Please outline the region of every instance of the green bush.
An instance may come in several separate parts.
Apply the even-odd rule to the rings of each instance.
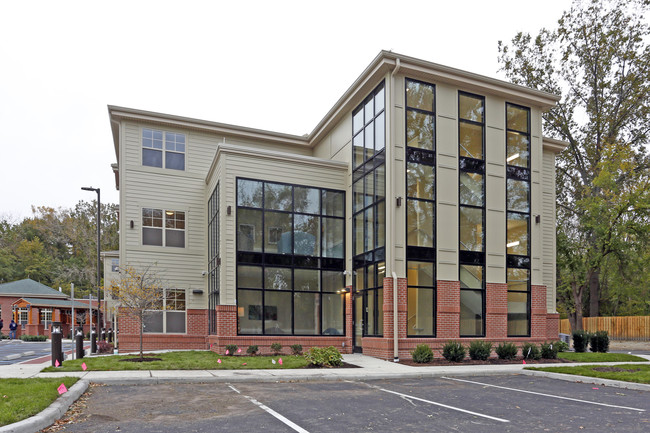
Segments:
[[[313,347],[303,356],[312,364],[321,367],[325,366],[327,367],[338,366],[342,365],[342,355],[334,346],[324,347],[326,348]]]
[[[20,338],[22,341],[31,342],[42,342],[47,341],[47,337],[43,335],[21,335]]]
[[[556,359],[559,349],[559,342],[555,342],[545,343],[541,344],[541,357],[545,359]]]
[[[487,341],[475,340],[470,343],[469,348],[469,355],[472,360],[486,360],[489,358],[492,351],[492,343]]]
[[[281,344],[276,342],[277,343],[272,343],[270,346],[271,351],[276,355],[280,354],[281,350],[282,350],[282,346]]]
[[[291,349],[293,354],[295,355],[299,355],[301,354],[303,349],[301,344],[295,344],[290,346]]]
[[[450,341],[443,346],[443,350],[442,354],[445,359],[451,362],[460,362],[464,359],[466,354],[466,349],[460,342]]]
[[[427,363],[433,360],[434,356],[432,349],[426,344],[418,344],[412,354],[412,358],[413,362],[418,363]]]
[[[521,347],[522,355],[525,359],[530,359],[537,360],[542,357],[539,348],[535,343],[523,343]]]
[[[507,342],[503,342],[498,345],[495,349],[499,359],[504,359],[509,360],[514,359],[517,355],[518,350],[517,346],[513,343]]]
[[[590,335],[590,350],[593,352],[600,352],[604,353],[608,352],[609,346],[609,339],[607,331],[598,331]]]
[[[564,352],[568,351],[570,347],[569,346],[565,341],[560,340],[555,342],[552,344],[556,344],[558,349],[558,352]]]
[[[590,338],[590,333],[586,331],[582,330],[577,330],[572,333],[573,340],[573,344],[575,352],[585,352]]]
[[[252,356],[256,355],[256,354],[259,350],[258,345],[249,345],[247,349],[247,354],[251,355]]]
[[[226,350],[227,351],[229,356],[234,356],[237,351],[238,347],[238,346],[234,344],[229,344],[225,346]]]

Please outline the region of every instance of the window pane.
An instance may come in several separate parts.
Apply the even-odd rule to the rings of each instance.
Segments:
[[[459,122],[459,155],[462,157],[468,157],[476,159],[483,159],[483,127],[479,125],[476,125],[463,122]]]
[[[528,315],[528,298],[529,294],[526,292],[507,292],[508,309],[507,320],[508,320],[507,331],[509,336],[514,335],[529,335],[528,322],[529,324]]]
[[[461,204],[477,206],[484,206],[484,178],[482,174],[461,172],[459,177],[460,183],[460,202]]]
[[[407,263],[407,281],[409,286],[423,286],[434,287],[435,283],[434,276],[434,263],[430,262],[407,261]]]
[[[507,150],[506,161],[508,165],[523,167],[528,167],[529,163],[529,150],[530,142],[528,136],[509,131],[507,134]]]
[[[528,291],[529,271],[528,269],[514,268],[507,268],[507,286],[509,291]]]
[[[354,167],[358,167],[360,165],[364,162],[364,145],[363,140],[364,136],[363,131],[354,137],[353,142],[353,149]]]
[[[528,122],[529,124],[529,110],[525,108],[521,108],[508,104],[507,105],[507,128],[525,133],[529,132]]]
[[[237,205],[240,206],[260,208],[262,207],[262,194],[263,182],[238,179],[237,184]]]
[[[467,290],[460,290],[460,336],[478,336],[483,335],[483,291]]]
[[[319,282],[320,276],[318,270],[304,269],[294,269],[294,290],[301,291],[319,291]]]
[[[434,167],[427,165],[409,162],[407,164],[407,196],[410,197],[434,200],[435,198],[435,186]]]
[[[408,301],[407,314],[408,319],[407,328],[407,332],[409,336],[426,335],[434,335],[434,289],[427,289],[408,287],[407,303]]]
[[[238,290],[237,293],[238,329],[238,333],[247,334],[262,334],[262,320],[263,316],[262,305],[262,291]]]
[[[185,232],[182,230],[175,230],[167,229],[165,232],[165,245],[168,247],[174,247],[185,248]]]
[[[374,171],[369,173],[364,177],[365,189],[365,197],[364,206],[370,206],[374,201]]]
[[[476,97],[464,94],[459,94],[459,118],[469,120],[476,122],[483,123],[484,119],[483,118],[484,113],[483,98]]]
[[[523,181],[511,179],[507,179],[507,209],[513,211],[526,212],[530,212],[529,189],[529,184],[527,181]]]
[[[378,203],[376,207],[377,215],[376,213],[377,226],[377,230],[375,247],[378,248],[385,246],[386,228],[386,222],[385,201],[381,201],[383,202]]]
[[[367,304],[366,325],[366,335],[376,335],[375,322],[376,303],[375,300],[375,290],[367,290],[366,293],[367,300],[366,306]]]
[[[186,333],[186,328],[185,324],[186,322],[186,313],[179,311],[166,311],[166,333]]]
[[[338,271],[322,271],[322,292],[337,292],[344,288],[345,288],[345,280],[342,272]]]
[[[237,284],[238,288],[262,288],[262,267],[256,266],[247,266],[239,265],[237,271]]]
[[[319,331],[318,327],[320,320],[320,295],[316,293],[306,293],[296,292],[294,295],[294,333],[304,335],[318,335]]]
[[[292,214],[266,211],[265,214],[265,220],[264,222],[265,232],[264,251],[268,253],[288,254],[292,254]]]
[[[145,166],[160,167],[162,168],[162,151],[143,148],[143,155],[142,153],[143,160],[142,164]]]
[[[185,170],[185,154],[181,153],[176,153],[167,151],[165,154],[165,168],[170,169],[181,170]]]
[[[267,209],[271,209],[288,211],[292,211],[292,188],[290,185],[286,185],[270,183],[266,183],[264,187],[264,207]]]
[[[374,208],[370,208],[364,212],[365,216],[366,241],[364,245],[365,251],[369,251],[374,249],[375,230],[374,217]]]
[[[315,188],[299,187],[294,187],[294,211],[303,213],[320,214],[320,190]]]
[[[320,253],[320,245],[319,241],[320,233],[320,218],[316,216],[301,215],[297,214],[294,217],[295,228],[294,235],[294,254],[314,256],[318,256]]]
[[[434,111],[434,86],[422,83],[406,80],[406,98],[408,107],[416,108],[429,111]]]
[[[363,109],[360,109],[353,117],[353,133],[356,133],[362,129],[364,125],[363,116]]]
[[[483,266],[476,266],[460,265],[460,285],[461,289],[483,289]]]
[[[270,292],[264,292],[264,318],[265,334],[275,335],[292,333],[291,325],[292,319],[292,314],[291,299],[292,293],[288,292]]]
[[[384,88],[380,88],[382,89],[378,90],[375,96],[375,112],[378,113],[382,110],[384,109]]]
[[[328,191],[324,190],[322,193],[322,204],[323,208],[322,211],[323,215],[332,216],[344,217],[344,206],[345,194],[341,192]]]
[[[323,257],[344,258],[344,226],[345,220],[341,219],[327,218],[322,218],[323,229],[323,248],[322,255]]]
[[[369,265],[367,268],[366,276],[367,280],[367,287],[370,288],[375,288],[376,286],[376,265],[372,264],[374,265]]]
[[[355,241],[354,254],[356,255],[360,254],[364,252],[364,213],[362,212],[354,216],[354,231]]]
[[[364,131],[365,139],[364,137],[365,149],[366,153],[364,158],[369,159],[374,155],[374,126],[372,123],[366,127]]]
[[[163,311],[150,311],[145,315],[144,320],[144,333],[163,333]]]
[[[364,208],[364,194],[363,190],[364,186],[364,181],[360,179],[359,181],[353,183],[353,211],[356,212]]]
[[[264,270],[264,284],[266,290],[292,290],[292,273],[290,268],[282,268],[266,267]]]
[[[374,124],[375,128],[375,152],[378,153],[385,148],[385,133],[384,116],[384,112],[377,117]]]
[[[419,113],[419,112],[409,110],[406,115],[407,129],[407,146],[430,150],[434,150],[434,119],[433,115]]]
[[[365,121],[366,125],[369,121],[371,121],[374,116],[374,108],[373,99],[369,99],[371,100],[367,101],[364,107],[365,117]]]
[[[338,294],[322,294],[323,303],[322,322],[323,335],[343,335],[344,333],[343,325],[344,319],[344,302],[345,298],[344,295]]]
[[[375,186],[374,190],[375,196],[375,201],[382,200],[385,196],[385,164],[381,164],[375,168],[374,173],[375,171]]]
[[[162,246],[162,229],[153,228],[147,227],[143,227],[142,231],[143,239],[143,245],[147,245]]]
[[[521,255],[528,256],[528,224],[529,216],[525,215],[508,212],[507,215],[507,254]]]
[[[246,209],[238,209],[237,214],[237,224],[238,230],[237,235],[238,251],[251,251],[262,252],[262,212],[258,210]]]
[[[460,206],[459,219],[460,230],[459,237],[459,248],[463,251],[483,251],[483,239],[484,235],[483,228],[483,209]]]
[[[415,200],[407,200],[407,244],[411,246],[433,247],[434,233],[434,203]]]
[[[363,266],[362,268],[358,268],[354,270],[355,280],[355,288],[357,291],[366,289],[367,287],[365,283],[366,270]]]

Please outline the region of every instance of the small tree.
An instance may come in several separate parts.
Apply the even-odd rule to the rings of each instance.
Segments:
[[[163,285],[161,280],[153,269],[153,264],[145,267],[141,271],[131,266],[120,267],[120,278],[108,290],[118,301],[120,307],[126,316],[137,318],[140,324],[139,334],[140,338],[140,359],[143,360],[143,343],[144,321],[152,312],[163,308]]]

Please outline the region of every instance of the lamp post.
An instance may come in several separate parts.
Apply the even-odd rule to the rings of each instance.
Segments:
[[[101,224],[101,211],[100,192],[100,188],[82,187],[81,189],[85,191],[95,191],[97,194],[97,240],[96,244],[97,248],[97,274],[96,278],[97,290],[97,300],[98,304],[97,309],[97,332],[99,332],[100,320],[100,286],[101,282],[100,271],[100,246]],[[90,307],[92,310],[92,300]]]

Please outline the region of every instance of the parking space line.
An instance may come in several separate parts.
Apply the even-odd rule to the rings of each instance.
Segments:
[[[444,379],[474,384],[488,387],[492,387],[506,390],[524,393],[559,399],[572,401],[589,404],[622,409],[637,411],[641,412],[645,412],[645,409],[634,408],[603,403],[596,402],[568,397],[561,396],[542,393],[532,391],[513,388],[496,385],[461,379],[449,377],[441,377]]]
[[[257,406],[259,407],[294,430],[300,433],[309,433],[309,432],[277,412],[251,397],[241,394],[241,392],[231,385],[228,385],[230,389],[241,395]]]
[[[447,405],[440,403],[424,399],[394,391],[363,383],[366,385],[384,392],[391,393],[410,400],[415,400],[434,405],[442,407],[448,409],[465,413],[505,423],[509,423],[511,421],[504,419],[495,417],[483,414],[452,406]]]

